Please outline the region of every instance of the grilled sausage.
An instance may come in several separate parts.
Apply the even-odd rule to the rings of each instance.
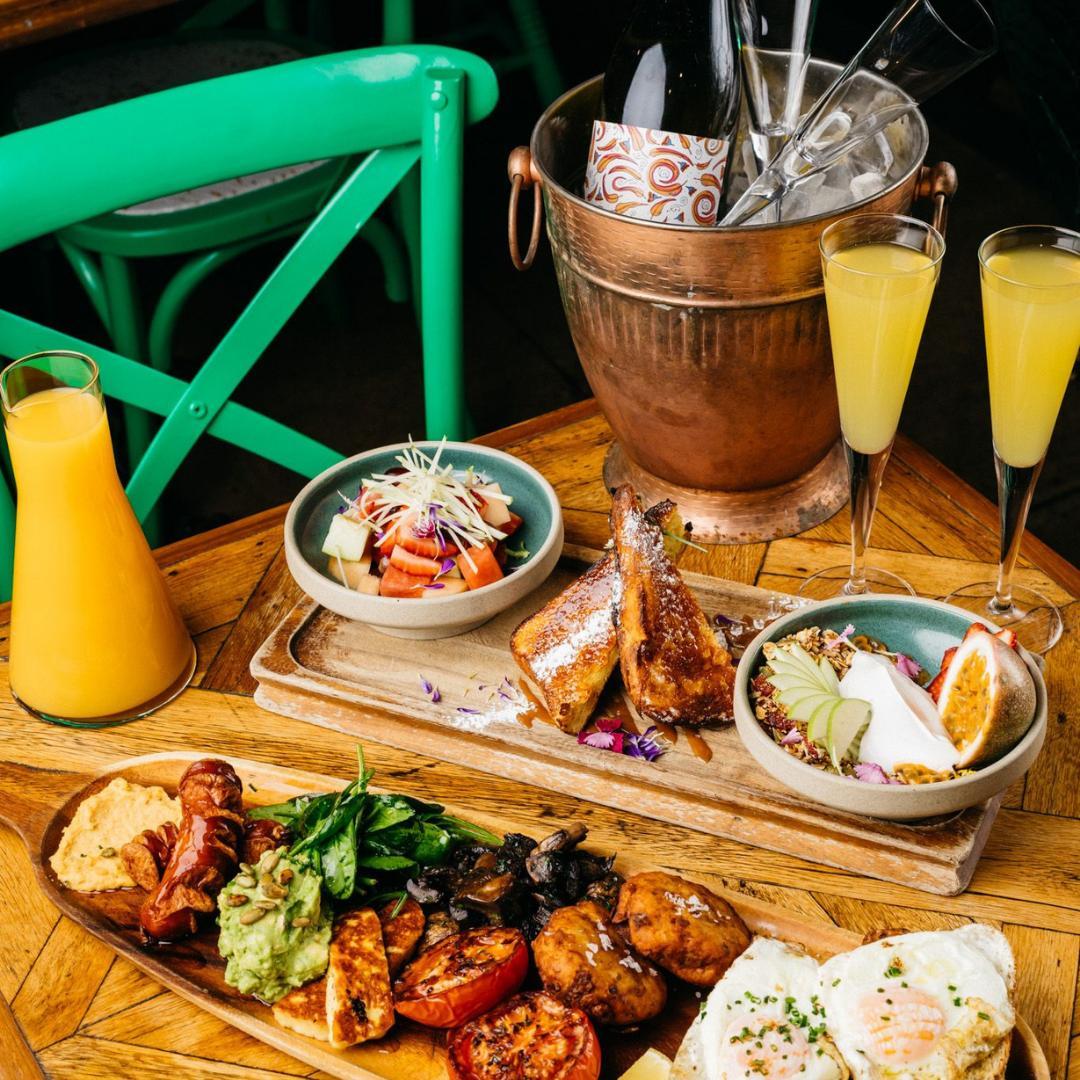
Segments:
[[[217,894],[236,870],[243,836],[242,785],[231,765],[221,760],[206,759],[196,762],[187,769],[179,784],[182,818],[177,841],[157,887],[140,910],[140,924],[147,937],[154,940],[172,940],[196,932],[199,915],[213,912]]]
[[[248,820],[244,824],[243,862],[251,866],[256,865],[267,851],[289,845],[291,838],[288,828],[281,823],[270,819]]]
[[[164,823],[155,830],[145,830],[121,848],[120,855],[125,869],[136,885],[150,893],[157,887],[177,841],[179,830],[173,822],[169,821]]]

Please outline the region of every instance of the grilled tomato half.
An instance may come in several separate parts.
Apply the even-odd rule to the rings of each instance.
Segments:
[[[529,964],[529,949],[520,930],[503,927],[482,927],[453,935],[422,954],[406,968],[394,986],[395,1007],[400,1014],[427,1026],[439,1028],[456,1027],[484,1013],[516,991],[524,980]]]
[[[582,1010],[568,1006],[546,991],[521,993],[449,1034],[447,1069],[452,1080],[597,1080],[600,1074],[601,1056],[598,1038],[591,1022]]]

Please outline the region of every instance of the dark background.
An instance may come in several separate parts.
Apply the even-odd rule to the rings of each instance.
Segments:
[[[1014,0],[994,6],[1006,48],[924,108],[932,129],[928,161],[949,160],[957,169],[961,186],[948,221],[948,249],[903,418],[901,428],[990,498],[994,488],[976,253],[981,238],[1002,227],[1023,223],[1078,224],[1078,91],[1076,77],[1080,16],[1073,0]],[[465,326],[469,400],[478,431],[486,431],[580,399],[589,394],[564,320],[546,242],[530,273],[514,272],[506,254],[506,153],[526,141],[543,106],[527,70],[501,76],[501,101],[494,115],[468,135],[465,220]],[[331,287],[315,290],[256,366],[236,396],[347,453],[422,432],[419,338],[410,304],[391,305],[382,293],[380,268],[370,248],[354,243],[334,271],[334,287],[345,303],[333,304]],[[292,498],[300,478],[208,438],[188,459],[163,500],[163,539],[176,538]],[[0,255],[1,306],[95,341],[106,340],[89,304],[50,240]],[[1031,517],[1031,529],[1074,562],[1080,562],[1080,394],[1069,388]],[[176,339],[174,371],[189,378],[281,255],[282,248],[267,247],[242,257],[196,292]],[[615,7],[550,0],[541,4],[566,88],[602,70],[619,29]],[[193,4],[182,4],[0,55],[8,94],[33,67],[72,52],[170,33]],[[844,61],[871,32],[890,4],[821,0],[814,44],[816,55]],[[503,15],[501,2],[430,3],[418,0],[417,41],[436,41],[479,18]],[[379,43],[381,4],[343,1],[329,5],[334,48],[360,47]],[[152,302],[176,263],[155,259],[138,271],[146,300]],[[487,31],[463,45],[493,59],[506,49]]]

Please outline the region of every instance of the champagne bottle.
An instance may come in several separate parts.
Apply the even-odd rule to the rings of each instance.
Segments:
[[[601,117],[594,122],[584,189],[585,199],[616,213],[651,221],[698,226],[715,225],[724,190],[726,168],[738,119],[740,86],[737,49],[728,0],[639,0],[612,54],[604,79]]]

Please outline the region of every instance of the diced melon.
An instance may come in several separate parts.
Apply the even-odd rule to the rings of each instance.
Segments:
[[[343,514],[336,514],[331,520],[330,526],[322,548],[324,554],[347,561],[358,562],[365,556],[371,532],[368,527],[350,519]]]
[[[502,495],[501,487],[498,482],[482,486],[477,486],[474,490],[485,499],[485,504],[481,510],[481,516],[485,522],[495,528],[499,529],[510,522],[511,516],[507,502],[503,499],[488,497],[493,494]]]
[[[435,599],[446,596],[460,594],[470,590],[463,578],[459,577],[454,578],[449,576],[439,578],[438,582],[434,583],[442,586],[442,588],[430,587],[422,591],[420,595],[422,599]]]
[[[327,561],[327,571],[335,580],[349,588],[357,591],[378,594],[378,580],[370,573],[372,558],[367,556],[357,561],[351,561],[340,559],[335,556],[330,556]],[[373,586],[367,585],[368,581],[373,582]]]

